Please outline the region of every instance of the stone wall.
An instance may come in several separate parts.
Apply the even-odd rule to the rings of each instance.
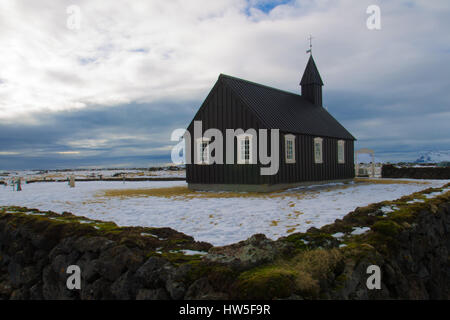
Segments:
[[[226,247],[214,247],[168,228],[120,228],[113,224],[74,216],[69,213],[58,214],[31,209],[14,207],[0,208],[0,299],[275,299],[450,299],[450,183],[446,188],[430,189],[390,202],[386,201],[357,209],[335,223],[318,229],[312,228],[305,233],[298,233],[273,241],[262,235],[255,235],[247,240]],[[367,266],[377,264],[382,270],[382,290],[370,290],[366,288]],[[65,286],[68,275],[65,271],[69,265],[79,265],[82,273],[81,290],[70,290]],[[208,254],[186,255],[184,250],[194,250]],[[357,228],[367,228],[367,232],[357,235],[352,233]],[[433,192],[440,194],[430,200],[425,195]],[[385,207],[394,207],[394,211],[386,213]]]
[[[183,255],[170,252],[182,249],[207,251],[212,245],[206,243],[196,242],[190,237],[169,228],[118,228],[115,224],[91,220],[65,213],[61,216],[55,213],[23,208],[7,207],[0,214],[0,298],[5,299],[179,299],[184,297],[187,289],[179,280],[187,271],[186,267],[177,267],[183,262]],[[81,269],[82,279],[81,290],[67,290],[66,281],[69,276],[66,272],[69,265],[78,265]],[[186,257],[186,260],[195,260],[197,257]],[[158,254],[157,250],[163,250],[165,254]]]
[[[401,167],[399,168],[393,165],[383,165],[382,168],[382,174],[381,172],[383,178],[401,178],[424,179],[450,179],[450,167]]]

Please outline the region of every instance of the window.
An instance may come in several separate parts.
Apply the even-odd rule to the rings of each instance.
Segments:
[[[316,138],[314,138],[314,155],[315,163],[323,163],[322,145],[323,139],[318,137]]]
[[[197,164],[209,164],[209,143],[210,139],[208,138],[203,138],[205,137],[197,139]]]
[[[285,155],[286,163],[295,163],[295,136],[290,134],[289,135],[285,135]]]
[[[248,134],[244,134],[237,136],[237,138],[238,146],[237,144],[238,151],[238,155],[237,153],[238,159],[237,159],[238,164],[249,164],[253,163],[252,146],[252,135]]]
[[[341,164],[345,163],[345,141],[343,140],[339,140],[337,145],[338,149],[337,151],[338,153],[338,163]]]

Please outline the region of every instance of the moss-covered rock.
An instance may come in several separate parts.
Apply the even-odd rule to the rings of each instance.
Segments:
[[[238,277],[233,289],[233,298],[242,299],[264,299],[285,298],[291,295],[295,289],[295,274],[280,267],[274,266],[267,266],[244,272]]]
[[[394,236],[398,234],[403,229],[399,224],[392,220],[380,220],[373,224],[371,228],[373,231],[378,232],[385,235],[393,237]]]

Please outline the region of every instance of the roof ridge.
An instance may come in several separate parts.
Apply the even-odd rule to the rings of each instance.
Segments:
[[[221,73],[219,76],[219,78],[223,77],[228,78],[235,80],[241,81],[254,85],[265,88],[277,91],[288,94],[302,97],[300,94],[298,94],[288,91],[272,87],[258,83],[244,79],[228,75]]]

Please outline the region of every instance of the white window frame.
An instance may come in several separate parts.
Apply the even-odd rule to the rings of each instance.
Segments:
[[[313,147],[314,155],[314,162],[317,164],[322,164],[323,162],[323,138],[317,137],[315,138],[314,139],[314,149]],[[317,150],[316,150],[318,143],[319,145],[319,151],[320,153],[318,157],[317,153]]]
[[[345,164],[345,141],[343,140],[338,140],[337,145],[337,153],[338,163],[341,164]]]
[[[285,162],[288,163],[296,163],[295,143],[295,135],[289,134],[288,134],[284,136],[285,138]],[[291,142],[292,144],[292,158],[289,158],[288,155],[288,142]]]
[[[237,163],[240,164],[252,164],[253,162],[253,151],[252,153],[253,147],[253,135],[249,134],[241,134],[236,137],[237,139]],[[248,137],[249,145],[249,159],[244,159],[243,156],[241,149],[241,145]]]
[[[209,164],[210,160],[209,147],[210,138],[209,138],[202,137],[197,139],[197,144],[196,142],[197,148],[197,164],[202,165]],[[208,144],[205,149],[203,153],[205,155],[206,152],[206,158],[202,157],[202,146],[204,142],[207,142]]]

